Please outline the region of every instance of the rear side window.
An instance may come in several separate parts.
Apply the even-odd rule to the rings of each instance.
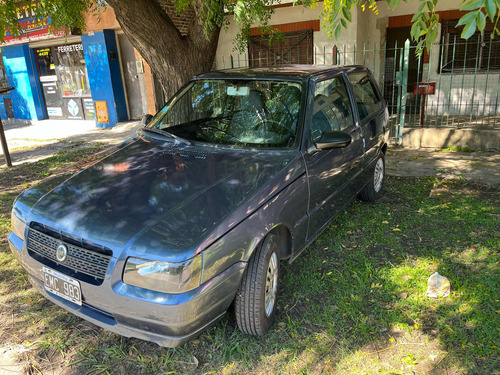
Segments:
[[[311,132],[312,140],[316,142],[321,138],[323,132],[332,130],[335,131],[343,131],[354,124],[352,112],[348,94],[342,78],[337,77],[316,83],[313,110],[313,116],[311,126]]]
[[[348,75],[349,80],[352,86],[360,118],[362,120],[378,111],[382,108],[382,102],[375,85],[369,74],[365,72],[358,72],[356,73],[352,73]]]

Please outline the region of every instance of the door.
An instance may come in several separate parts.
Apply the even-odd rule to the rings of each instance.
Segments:
[[[385,112],[382,100],[381,95],[373,78],[368,71],[357,71],[347,75],[352,91],[365,145],[365,159],[364,163],[367,165],[374,161],[379,152],[379,148],[385,131],[384,127],[385,123]],[[367,170],[367,176],[371,175],[371,170]],[[369,181],[367,177],[364,181]]]
[[[48,117],[52,119],[59,119],[64,118],[62,97],[58,77],[56,73],[56,69],[52,47],[47,47],[45,48],[39,48],[34,50],[34,55],[45,102],[47,110]]]
[[[120,54],[123,73],[126,90],[130,119],[140,119],[144,114],[148,113],[147,108],[147,102],[145,106],[143,102],[143,97],[141,89],[141,79],[144,80],[143,74],[138,72],[137,67],[135,52],[134,48],[128,39],[124,34],[118,34],[120,49]]]
[[[363,160],[364,149],[361,129],[356,122],[353,113],[351,100],[346,89],[346,84],[343,74],[338,76],[315,83],[313,108],[308,123],[308,136],[310,145],[319,140],[324,132],[329,130],[342,131],[350,134],[352,138],[351,144],[344,148],[318,151],[312,154],[306,153],[305,158],[310,192],[309,215],[309,238],[317,234],[350,200],[362,185],[359,174]]]

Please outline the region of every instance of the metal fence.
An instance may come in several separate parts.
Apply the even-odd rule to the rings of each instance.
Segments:
[[[378,82],[388,106],[391,117],[391,136],[399,138],[402,127],[443,127],[500,129],[500,41],[481,37],[474,37],[466,41],[455,35],[442,43],[431,46],[429,53],[416,58],[415,47],[407,40],[403,45],[396,43],[392,46],[363,45],[360,49],[355,45],[334,46],[321,48],[313,47],[313,64],[340,65],[361,64],[369,68]],[[291,51],[287,50],[290,54],[289,58],[271,52],[249,60],[248,53],[226,56],[216,56],[215,67],[221,69],[280,65],[284,61],[292,61]]]

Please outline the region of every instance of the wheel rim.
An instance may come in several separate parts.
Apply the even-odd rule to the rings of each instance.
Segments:
[[[278,263],[277,256],[275,252],[273,252],[270,259],[268,264],[266,277],[265,300],[265,312],[267,317],[269,317],[273,311],[276,299],[277,290],[278,282]]]
[[[376,164],[374,174],[374,189],[377,193],[381,190],[384,174],[384,163],[382,158],[379,158]]]

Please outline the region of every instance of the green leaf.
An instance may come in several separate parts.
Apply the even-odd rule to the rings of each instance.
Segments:
[[[419,13],[417,13],[412,17],[411,22],[412,24],[420,18],[421,18],[422,14],[418,12]]]
[[[430,18],[428,13],[427,12],[423,12],[425,13],[422,13],[422,17],[424,21],[424,22],[428,22]]]
[[[433,3],[431,1],[427,1],[427,7],[429,11],[432,11],[434,7]]]
[[[350,10],[344,7],[343,9],[342,7],[342,12],[344,16],[344,17],[347,21],[352,22],[352,18]]]
[[[340,25],[341,24],[337,25],[334,32],[334,36],[337,41],[338,39],[339,38],[341,29]]]
[[[419,14],[421,12],[426,4],[426,2],[424,1],[422,2],[421,3],[419,6],[418,11]]]
[[[437,24],[436,26],[431,28],[426,38],[426,42],[428,50],[430,47],[430,45],[432,45],[436,39],[438,34],[438,29]]]
[[[488,16],[493,23],[493,21],[496,13],[496,9],[497,7],[495,1],[496,0],[486,0],[485,3],[485,9]]]
[[[482,7],[485,1],[486,0],[475,0],[477,1],[471,0],[462,7],[459,9],[465,11],[469,11],[478,9]]]
[[[342,26],[347,29],[347,21],[346,23],[345,19],[341,19]]]
[[[410,34],[413,40],[415,41],[419,38],[421,29],[420,28],[417,23],[414,23],[411,28]]]
[[[486,17],[485,16],[482,12],[478,12],[477,19],[476,17],[477,25],[478,30],[482,32],[484,30],[486,21]]]
[[[458,21],[457,26],[459,26],[469,24],[474,20],[474,22],[477,15],[477,12],[469,12],[460,18],[459,23]]]
[[[427,26],[423,21],[421,18],[418,22],[418,24],[421,29],[426,31],[427,30]]]
[[[476,19],[473,20],[473,21],[465,25],[465,26],[462,32],[461,37],[464,39],[468,39],[473,35],[476,30]]]

